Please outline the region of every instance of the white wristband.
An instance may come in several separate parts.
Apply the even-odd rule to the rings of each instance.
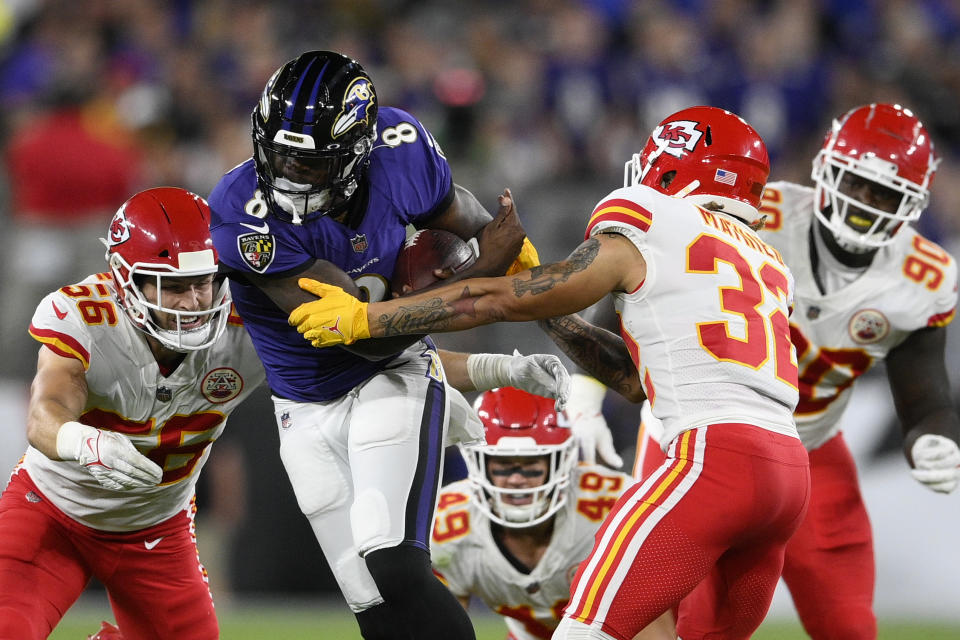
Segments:
[[[594,378],[583,374],[575,373],[572,377],[571,390],[567,405],[568,412],[587,415],[601,412],[603,402],[607,389],[605,385]]]
[[[70,460],[74,461],[78,460],[83,438],[92,427],[75,421],[69,421],[62,424],[57,432],[56,443],[57,455],[62,460]]]
[[[484,391],[505,386],[510,386],[509,364],[513,357],[503,354],[495,354],[482,353],[469,355],[466,361],[466,367],[467,375],[477,391]]]

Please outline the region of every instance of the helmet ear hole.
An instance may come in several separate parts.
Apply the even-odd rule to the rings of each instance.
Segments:
[[[661,177],[660,184],[660,188],[666,190],[670,185],[676,176],[677,172],[676,170],[672,170],[665,173]]]
[[[705,141],[705,146],[710,146],[713,144],[712,137],[712,133],[711,126],[707,125],[706,129],[704,143]]]

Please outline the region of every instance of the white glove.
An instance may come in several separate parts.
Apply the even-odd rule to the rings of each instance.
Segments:
[[[161,481],[163,471],[158,465],[139,452],[127,437],[119,433],[101,430],[91,426],[72,421],[62,424],[58,432],[56,444],[58,456],[64,460],[75,460],[85,467],[103,487],[117,491],[155,486]]]
[[[914,467],[911,472],[915,479],[932,490],[942,493],[950,493],[955,489],[960,481],[960,449],[955,441],[940,435],[926,434],[919,437],[912,446],[911,451]]]
[[[571,390],[567,408],[567,414],[571,421],[573,434],[579,445],[583,461],[593,465],[596,461],[596,454],[599,453],[602,462],[615,469],[623,468],[623,460],[617,453],[613,444],[612,434],[602,413],[602,404],[607,388],[594,378],[581,374],[573,374],[572,379]]]
[[[476,390],[481,391],[507,386],[511,386],[536,395],[555,398],[555,409],[560,412],[566,405],[571,386],[570,375],[557,356],[546,354],[536,354],[524,356],[515,350],[512,356],[501,354],[472,354],[467,358],[466,365],[467,373]]]

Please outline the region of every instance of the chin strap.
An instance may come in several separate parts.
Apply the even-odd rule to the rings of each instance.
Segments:
[[[680,198],[684,198],[700,186],[700,180],[694,180],[674,194],[673,193],[673,197]]]

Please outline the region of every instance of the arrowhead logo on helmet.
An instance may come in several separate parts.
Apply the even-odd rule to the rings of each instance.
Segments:
[[[124,204],[116,213],[111,221],[108,234],[109,236],[109,246],[113,246],[127,241],[130,237],[130,230],[125,215],[126,206]]]
[[[218,259],[209,230],[210,213],[208,205],[200,196],[180,188],[158,187],[139,192],[125,202],[112,219],[105,238],[99,239],[107,248],[107,259],[114,285],[116,301],[136,328],[159,341],[167,348],[182,352],[206,349],[217,340],[225,328],[231,305],[227,280],[217,281]],[[165,278],[200,278],[214,275],[212,300],[209,307],[188,310],[165,303],[163,294]],[[143,288],[149,283],[153,289],[152,297],[145,294]],[[161,318],[172,319],[172,326]]]
[[[667,117],[655,128],[640,153],[636,153],[625,165],[624,186],[644,185],[671,196],[687,199],[695,204],[715,206],[722,213],[732,215],[750,225],[759,224],[762,218],[758,208],[769,172],[769,159],[765,145],[757,132],[738,115],[712,106],[694,106],[679,111]]]
[[[703,134],[696,126],[701,123],[685,120],[669,122],[658,126],[653,133],[652,138],[658,148],[655,154],[668,153],[678,158],[682,157],[695,149]]]
[[[900,230],[917,221],[929,202],[931,184],[939,161],[926,128],[910,110],[896,104],[873,103],[854,108],[835,121],[826,136],[822,148],[814,159],[811,176],[815,184],[815,214],[820,224],[828,230],[841,248],[850,253],[869,253],[892,243]]]

